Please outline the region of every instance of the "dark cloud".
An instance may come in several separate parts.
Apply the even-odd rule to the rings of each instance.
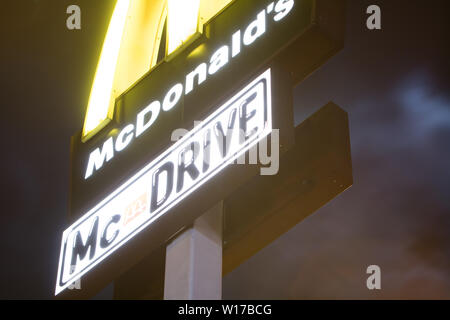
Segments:
[[[446,48],[438,43],[443,40],[442,14],[429,15],[437,7],[413,2],[381,2],[384,20],[383,29],[378,34],[367,32],[361,19],[365,3],[349,1],[347,39],[345,49],[295,89],[296,123],[300,122],[331,99],[349,112],[353,163],[354,185],[349,189],[225,277],[223,294],[227,298],[299,299],[372,298],[450,298],[450,240],[448,233],[450,226],[450,173],[448,169],[450,128],[450,102],[448,86]],[[367,290],[365,283],[367,278],[366,267],[372,264],[380,265],[382,272],[382,291],[376,292]],[[421,16],[421,24],[415,18]],[[277,269],[277,277],[271,276]]]
[[[346,47],[295,89],[295,118],[297,124],[330,100],[348,111],[350,121],[354,183],[352,187],[244,263],[224,278],[224,298],[320,299],[325,298],[450,298],[450,236],[450,172],[448,168],[450,132],[449,63],[447,1],[371,1],[349,0]],[[26,2],[10,1],[3,9],[11,13],[0,22],[5,45],[2,49],[2,126],[2,201],[0,247],[3,257],[0,267],[0,298],[52,298],[62,230],[66,227],[70,136],[79,129],[89,88],[106,22],[105,12],[111,9],[111,1],[83,1],[83,29],[77,33],[65,30],[65,7],[74,1],[32,1]],[[375,2],[382,7],[382,31],[368,31],[365,27],[365,7]],[[382,271],[382,291],[368,291],[365,285],[367,265],[378,264]]]

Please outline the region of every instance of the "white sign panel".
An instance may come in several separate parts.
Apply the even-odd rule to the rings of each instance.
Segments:
[[[153,222],[190,194],[270,133],[272,129],[271,108],[271,76],[269,68],[246,86],[187,134],[146,166],[69,227],[63,232],[55,296],[81,277],[143,229],[150,227]]]

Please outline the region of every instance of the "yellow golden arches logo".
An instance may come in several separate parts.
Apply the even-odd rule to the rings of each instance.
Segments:
[[[167,55],[172,53],[195,33],[201,32],[203,25],[228,4],[233,0],[117,0],[104,41],[94,78],[89,98],[82,134],[82,140],[85,141],[97,133],[113,117],[115,100],[119,96],[154,66],[157,62],[160,45],[164,26],[167,20],[166,30],[167,38],[165,46]]]

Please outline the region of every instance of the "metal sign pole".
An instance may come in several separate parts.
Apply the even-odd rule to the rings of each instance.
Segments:
[[[195,300],[199,299],[208,300],[222,299],[222,231],[223,209],[223,201],[222,201],[195,220],[193,226],[180,234],[169,243],[166,248],[165,280],[164,285],[164,300]]]

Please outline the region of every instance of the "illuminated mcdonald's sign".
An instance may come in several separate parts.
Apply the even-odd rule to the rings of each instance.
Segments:
[[[98,62],[87,106],[83,128],[72,137],[71,154],[69,217],[70,224],[63,233],[55,294],[61,296],[77,294],[66,289],[79,278],[87,279],[83,286],[95,290],[143,257],[145,253],[162,245],[182,228],[192,223],[199,215],[253,177],[254,172],[248,168],[237,170],[230,164],[271,133],[274,128],[280,129],[280,144],[284,144],[286,153],[293,140],[292,87],[343,47],[344,6],[341,0],[116,0]],[[172,131],[183,127],[187,133],[182,139],[175,142],[171,140]],[[232,138],[225,148],[217,147],[228,131]]]

